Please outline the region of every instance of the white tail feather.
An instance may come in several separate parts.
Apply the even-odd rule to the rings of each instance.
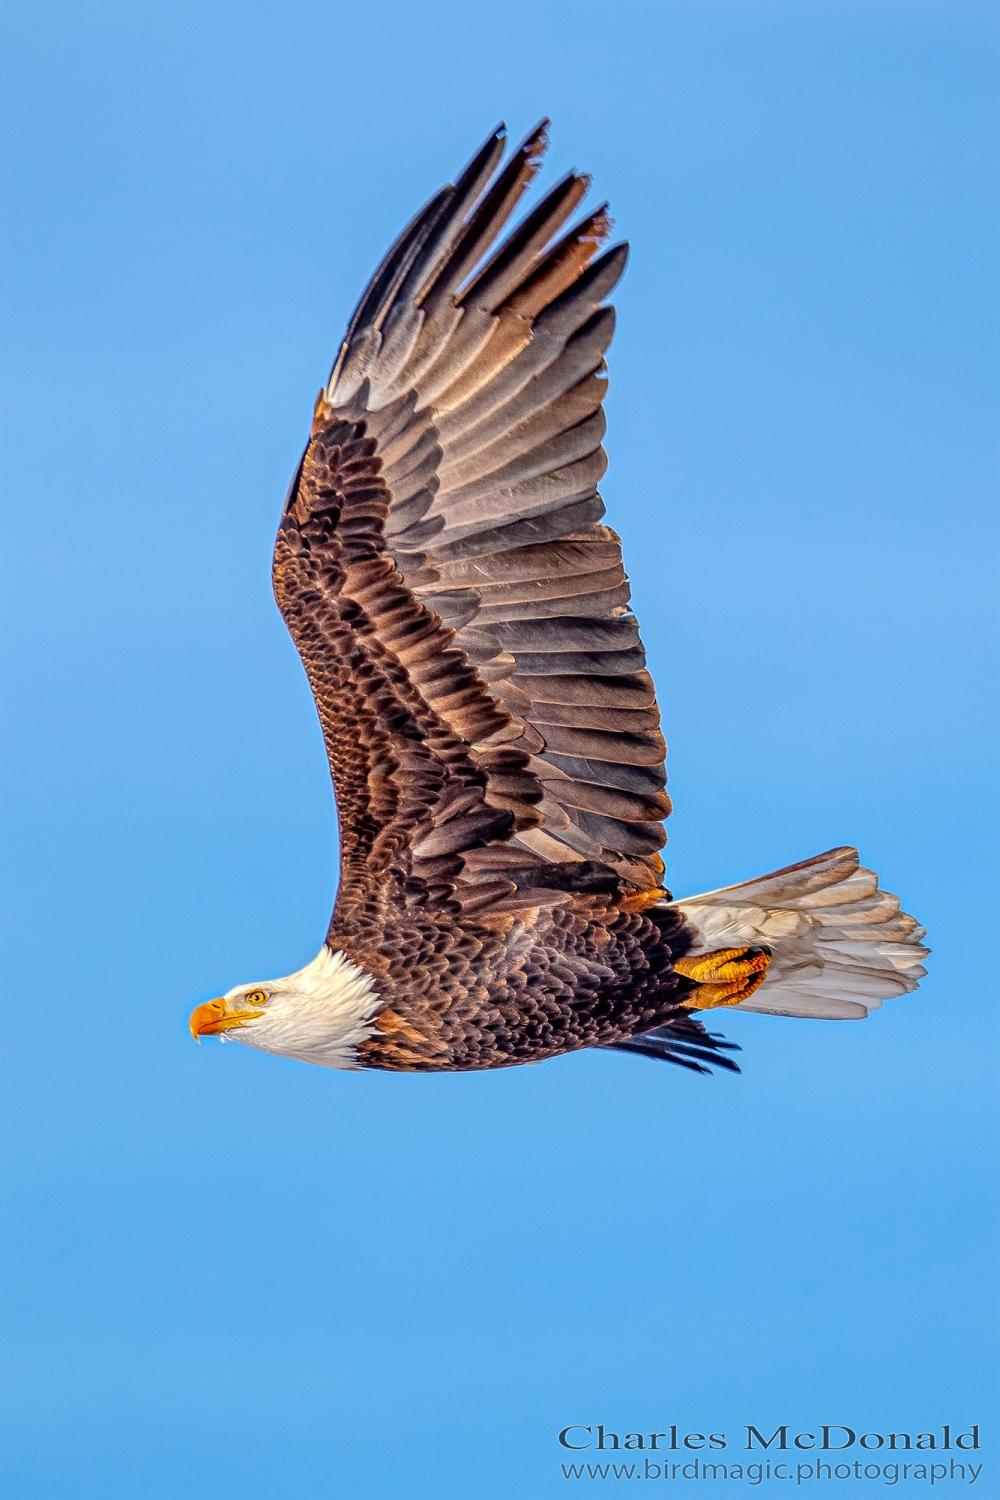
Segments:
[[[925,973],[922,963],[929,950],[920,944],[925,932],[890,893],[879,890],[877,875],[860,866],[857,850],[844,846],[755,880],[675,902],[700,935],[691,953],[747,946],[766,947],[772,955],[766,979],[750,1000],[732,1008],[767,1014],[828,1019],[861,1019],[885,1000],[914,990]]]

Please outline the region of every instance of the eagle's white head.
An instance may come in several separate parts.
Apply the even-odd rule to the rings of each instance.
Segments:
[[[358,1066],[356,1047],[375,1032],[374,1017],[381,1003],[373,976],[339,952],[324,945],[315,959],[296,973],[281,979],[237,986],[222,997],[197,1006],[190,1019],[190,1030],[197,1041],[212,1034],[269,1052],[315,1064],[348,1069]]]

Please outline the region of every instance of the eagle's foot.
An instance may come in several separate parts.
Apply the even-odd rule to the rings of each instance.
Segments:
[[[673,965],[675,972],[695,981],[697,987],[679,1002],[686,1008],[696,1010],[735,1005],[749,998],[764,981],[771,955],[759,948],[745,947],[726,949],[677,960]]]

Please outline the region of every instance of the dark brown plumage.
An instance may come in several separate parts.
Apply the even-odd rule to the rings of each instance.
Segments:
[[[617,535],[603,524],[605,354],[615,322],[605,300],[625,269],[626,246],[601,251],[611,224],[604,206],[565,229],[590,184],[576,173],[562,180],[496,249],[497,239],[536,172],[546,144],[543,123],[500,169],[504,132],[497,130],[455,183],[434,196],[395,243],[361,299],[314,415],[312,434],[287,500],[274,555],[275,595],[307,670],[324,732],[340,818],[341,882],[326,944],[312,965],[285,980],[238,989],[194,1013],[196,1035],[229,1031],[250,1045],[331,1065],[426,1070],[503,1067],[589,1046],[620,1047],[704,1070],[706,1063],[735,1067],[690,1011],[749,1002],[774,965],[771,990],[748,1007],[831,1017],[861,1014],[919,978],[919,928],[844,848],[741,887],[675,903],[663,886],[665,747]]]
[[[694,984],[671,970],[692,940],[675,908],[623,909],[638,891],[659,891],[666,798],[663,744],[616,534],[602,525],[604,355],[614,318],[601,304],[625,266],[624,246],[593,260],[610,225],[603,208],[547,248],[589,185],[572,175],[560,183],[464,290],[459,289],[535,172],[546,127],[531,135],[462,229],[470,198],[498,157],[502,137],[492,137],[453,190],[439,196],[402,235],[360,303],[330,385],[318,401],[313,435],[287,505],[275,553],[276,596],[307,668],[323,726],[339,807],[342,877],[328,942],[375,976],[386,1008],[361,1050],[367,1066],[464,1069],[529,1061],[580,1046],[614,1044],[678,1016],[695,1028],[678,1005]]]

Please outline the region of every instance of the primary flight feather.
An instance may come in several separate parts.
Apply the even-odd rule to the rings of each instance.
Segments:
[[[922,978],[922,930],[845,847],[752,882],[677,902],[664,887],[665,745],[616,533],[602,523],[604,357],[615,321],[606,300],[625,268],[627,246],[601,250],[611,225],[603,206],[565,230],[590,181],[570,173],[501,241],[505,227],[538,170],[547,141],[544,123],[502,164],[506,135],[498,128],[454,184],[443,188],[400,235],[362,296],[315,409],[310,440],[290,489],[273,556],[275,595],[309,677],[328,751],[340,823],[341,879],[329,932],[317,958],[293,976],[238,987],[194,1011],[190,1030],[326,1066],[417,1071],[490,1068],[534,1061],[586,1046],[636,1051],[704,1072],[709,1064],[735,1069],[724,1040],[705,1031],[696,1012],[721,1006],[794,1016],[858,1018]]]

